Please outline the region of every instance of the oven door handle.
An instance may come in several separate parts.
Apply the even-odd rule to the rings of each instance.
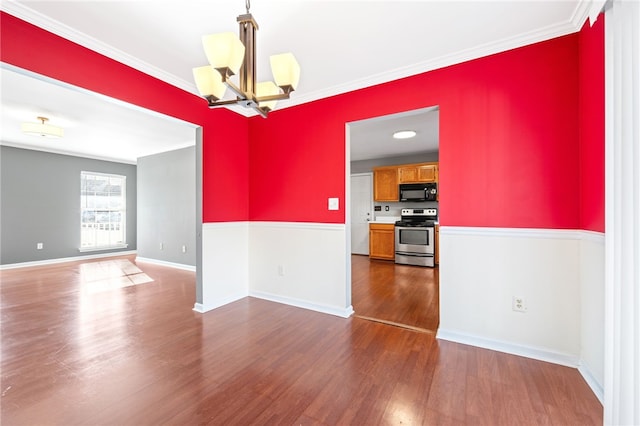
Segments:
[[[411,257],[432,257],[435,255],[428,253],[412,253],[408,252],[396,251],[395,253],[399,255]]]

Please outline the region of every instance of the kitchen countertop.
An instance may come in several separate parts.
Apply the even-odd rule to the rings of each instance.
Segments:
[[[372,221],[369,222],[372,223],[380,223],[395,224],[395,222],[400,220],[400,216],[378,216]]]

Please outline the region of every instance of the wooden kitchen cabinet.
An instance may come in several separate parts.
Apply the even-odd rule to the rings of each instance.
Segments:
[[[374,201],[382,201],[397,202],[399,199],[398,176],[398,166],[392,166],[390,167],[379,167],[373,169],[374,179]]]
[[[394,224],[382,223],[369,223],[369,255],[371,259],[394,260],[395,258],[395,231]]]
[[[438,182],[438,168],[437,164],[409,164],[398,167],[398,179],[399,183],[415,183]]]

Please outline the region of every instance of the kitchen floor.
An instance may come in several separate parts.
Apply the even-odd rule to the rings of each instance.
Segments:
[[[395,264],[390,261],[370,260],[368,256],[360,255],[352,255],[352,305],[357,316],[384,322],[435,333],[439,324],[439,268],[433,268]]]

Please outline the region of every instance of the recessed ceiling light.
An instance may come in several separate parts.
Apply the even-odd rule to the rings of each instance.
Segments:
[[[416,136],[416,132],[412,130],[405,130],[401,131],[398,131],[393,134],[393,138],[398,139],[406,139],[411,138]]]

